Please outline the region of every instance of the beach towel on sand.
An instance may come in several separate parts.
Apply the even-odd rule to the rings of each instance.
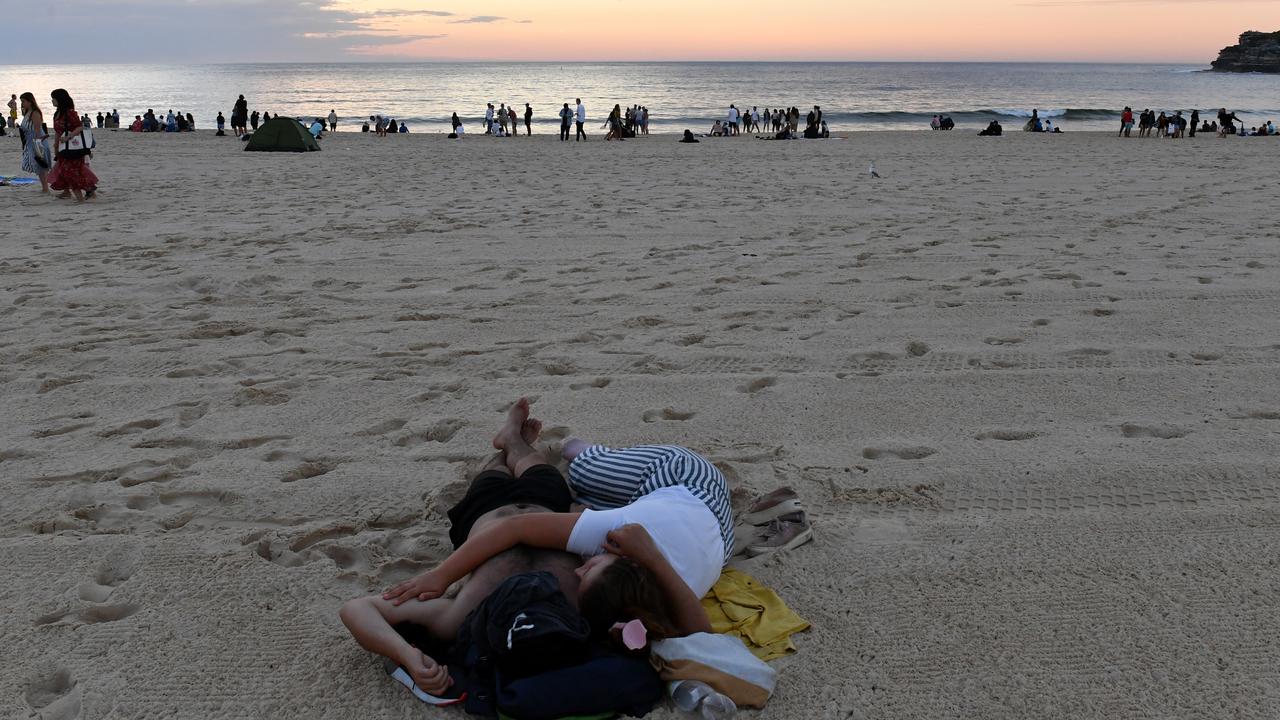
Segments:
[[[719,579],[702,600],[702,606],[709,616],[713,631],[738,637],[759,658],[767,661],[793,653],[797,650],[791,640],[791,635],[809,628],[810,624],[791,610],[774,591],[740,570],[729,568],[723,571]]]

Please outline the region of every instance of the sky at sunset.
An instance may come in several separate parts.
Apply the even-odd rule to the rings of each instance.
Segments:
[[[30,64],[53,62],[242,62],[363,60],[783,60],[1130,61],[1205,64],[1244,30],[1280,30],[1280,0],[861,0],[810,0],[806,2],[767,0],[554,0],[492,2],[477,0],[86,0],[68,5],[36,3],[29,6],[28,31],[6,42],[11,57]]]

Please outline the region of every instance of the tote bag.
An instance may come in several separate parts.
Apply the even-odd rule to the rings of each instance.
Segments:
[[[58,153],[59,158],[82,158],[90,155],[92,149],[95,145],[91,129],[86,126],[82,125],[79,132],[70,136],[63,144]]]

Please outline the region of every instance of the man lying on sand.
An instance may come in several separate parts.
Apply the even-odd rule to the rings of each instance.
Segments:
[[[450,685],[447,669],[403,640],[390,626],[404,621],[424,625],[437,639],[452,640],[467,615],[508,576],[538,570],[552,571],[568,601],[580,610],[597,638],[625,639],[629,649],[644,648],[645,641],[619,637],[618,626],[640,621],[649,640],[709,631],[711,626],[699,600],[716,581],[734,542],[726,479],[710,462],[686,449],[672,446],[646,446],[617,450],[572,439],[565,443],[565,457],[571,460],[568,484],[543,454],[532,447],[542,423],[529,419],[529,402],[523,398],[514,405],[493,443],[501,452],[474,481],[465,498],[449,512],[455,553],[437,568],[392,588],[386,594],[349,601],[342,609],[341,617],[362,647],[402,663],[422,690],[438,694]],[[449,585],[470,573],[470,578],[454,599],[441,598]],[[568,513],[570,492],[589,509]],[[590,558],[586,563],[562,550]]]

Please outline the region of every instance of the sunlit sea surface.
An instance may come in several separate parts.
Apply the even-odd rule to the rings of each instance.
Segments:
[[[412,132],[447,132],[450,115],[456,111],[474,133],[487,102],[515,104],[522,118],[526,101],[534,106],[535,132],[556,132],[561,104],[582,97],[589,113],[589,126],[598,126],[614,104],[648,106],[653,131],[706,130],[733,103],[740,107],[821,106],[833,131],[926,129],[933,113],[949,113],[961,129],[977,128],[998,117],[1008,128],[1037,108],[1066,130],[1115,129],[1123,106],[1171,111],[1233,109],[1249,124],[1280,118],[1280,75],[1209,73],[1204,67],[1163,65],[964,63],[425,63],[417,64],[262,64],[186,66],[110,65],[0,66],[0,93],[32,92],[46,104],[52,88],[66,87],[83,113],[119,109],[123,126],[148,108],[194,114],[198,127],[209,128],[220,110],[228,117],[237,95],[244,93],[252,109],[298,117],[326,116],[332,108],[341,118],[339,130],[359,130],[360,119],[378,113],[406,122]]]

